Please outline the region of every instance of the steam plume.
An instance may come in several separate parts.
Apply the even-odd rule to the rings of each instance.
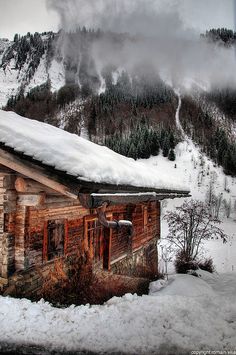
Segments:
[[[67,31],[75,30],[78,26],[82,27],[99,28],[120,33],[126,32],[137,36],[135,40],[126,40],[120,48],[112,40],[106,37],[95,42],[92,49],[93,58],[98,72],[107,65],[111,64],[131,72],[140,64],[153,68],[175,87],[189,87],[192,82],[207,87],[232,86],[236,86],[236,76],[234,52],[232,48],[219,47],[203,40],[195,30],[187,28],[181,17],[179,7],[184,0],[169,1],[145,0],[48,0],[48,6],[60,14],[62,28]],[[68,45],[61,40],[61,48],[72,53],[80,50],[78,46]]]

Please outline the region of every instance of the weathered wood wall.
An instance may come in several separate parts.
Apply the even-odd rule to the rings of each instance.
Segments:
[[[86,252],[87,242],[84,227],[84,218],[91,216],[90,211],[82,207],[78,202],[74,202],[68,206],[66,202],[64,207],[52,206],[45,205],[39,208],[32,207],[28,207],[26,217],[24,215],[26,209],[17,209],[17,215],[21,212],[21,220],[26,221],[25,228],[26,233],[25,238],[25,266],[29,267],[35,265],[42,263],[42,255],[44,231],[44,226],[47,221],[56,219],[64,221],[67,225],[67,233],[65,237],[65,256]],[[112,231],[111,246],[111,263],[125,256],[130,252],[138,249],[153,239],[156,240],[160,233],[160,225],[159,221],[160,215],[159,203],[152,202],[146,204],[149,222],[144,227],[144,217],[143,212],[145,204],[141,204],[136,206],[126,206],[124,205],[108,208],[107,212],[114,220],[124,219],[128,219],[132,220],[134,227],[134,233],[132,241],[127,229],[116,230]],[[132,213],[129,212],[132,207],[133,209]],[[94,210],[91,214],[94,215]],[[16,244],[16,249],[19,247]]]
[[[96,216],[96,211],[83,208],[78,201],[48,192],[15,192],[14,183],[18,174],[5,175],[0,176],[0,277],[7,278],[13,271],[32,270],[32,267],[41,267],[47,263],[45,256],[45,233],[47,233],[47,222],[55,220],[59,220],[65,225],[64,256],[68,256],[86,254],[89,250],[89,245],[86,234],[85,221],[92,216]],[[103,238],[108,237],[110,242],[109,269],[117,273],[134,275],[139,268],[139,276],[142,276],[141,267],[153,268],[153,273],[157,273],[157,257],[156,242],[160,235],[160,202],[150,202],[133,205],[122,205],[109,207],[106,212],[110,219],[120,220],[127,219],[133,221],[134,231],[132,239],[127,228],[105,232]],[[101,257],[94,267],[99,268],[104,267],[104,262]],[[100,250],[101,256],[104,251],[104,245]]]
[[[25,237],[26,241],[26,262],[29,267],[42,264],[44,262],[43,257],[43,245],[45,222],[53,220],[61,220],[67,229],[65,236],[65,256],[74,255],[84,250],[84,239],[83,218],[90,212],[83,208],[78,202],[68,203],[65,200],[64,207],[58,207],[55,202],[55,206],[45,204],[45,205],[39,208],[31,207],[28,208],[28,230]]]

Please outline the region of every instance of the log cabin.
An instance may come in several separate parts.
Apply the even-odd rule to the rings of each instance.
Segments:
[[[85,264],[89,257],[94,272],[106,272],[112,275],[125,275],[130,277],[151,278],[158,274],[157,242],[160,237],[160,201],[166,198],[188,197],[190,192],[164,174],[131,159],[119,155],[105,147],[97,145],[84,139],[44,123],[21,117],[14,113],[0,111],[0,286],[3,293],[27,296],[38,292],[42,284],[42,275],[46,275],[55,260],[65,260],[78,254],[83,257]]]

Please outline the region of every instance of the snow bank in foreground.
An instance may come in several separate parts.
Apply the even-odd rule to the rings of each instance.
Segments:
[[[12,112],[5,112],[0,110],[0,141],[20,152],[27,154],[35,159],[59,170],[64,171],[81,179],[99,183],[108,183],[118,185],[131,185],[133,186],[160,189],[189,190],[177,180],[166,174],[162,171],[158,171],[152,167],[147,168],[147,166],[141,162],[137,162],[132,159],[122,156],[105,147],[99,146],[73,134],[64,131],[44,123],[24,118]]]
[[[56,309],[43,301],[32,303],[27,300],[20,300],[0,297],[0,320],[1,326],[0,341],[36,344],[45,346],[49,349],[54,348],[69,350],[87,350],[110,353],[114,351],[135,354],[164,353],[165,349],[169,354],[173,349],[181,351],[204,350],[236,349],[236,301],[235,297],[236,291],[236,274],[229,274],[214,276],[203,272],[200,279],[189,275],[173,276],[161,290],[148,296],[139,297],[135,295],[126,295],[120,299],[115,297],[102,306],[84,306],[76,307],[72,306],[66,309]]]

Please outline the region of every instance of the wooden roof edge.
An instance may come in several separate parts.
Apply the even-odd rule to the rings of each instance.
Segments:
[[[12,149],[4,149],[1,145],[0,150],[0,164],[6,167],[38,182],[45,186],[50,188],[55,191],[60,193],[63,195],[73,199],[77,199],[80,188],[78,183],[72,188],[65,177],[64,174],[59,174],[55,171],[42,164],[36,163],[38,162],[27,157],[20,153],[16,152]]]
[[[151,192],[149,193],[125,193],[121,194],[117,193],[112,194],[110,193],[91,193],[93,194],[85,193],[80,193],[79,198],[82,205],[86,208],[98,208],[106,202],[110,205],[125,204],[133,204],[137,203],[154,201],[167,199],[171,199],[185,197],[190,197],[190,194],[188,192],[184,193],[160,193]]]
[[[15,171],[36,181],[70,198],[77,199],[79,194],[90,194],[94,193],[107,194],[116,192],[117,193],[147,193],[151,194],[153,193],[160,194],[160,198],[166,194],[166,198],[189,197],[190,191],[154,188],[138,186],[124,185],[117,185],[113,184],[92,182],[81,179],[42,163],[22,153],[16,151],[12,148],[7,147],[0,143],[0,163],[10,169]],[[157,199],[156,195],[155,199]]]

